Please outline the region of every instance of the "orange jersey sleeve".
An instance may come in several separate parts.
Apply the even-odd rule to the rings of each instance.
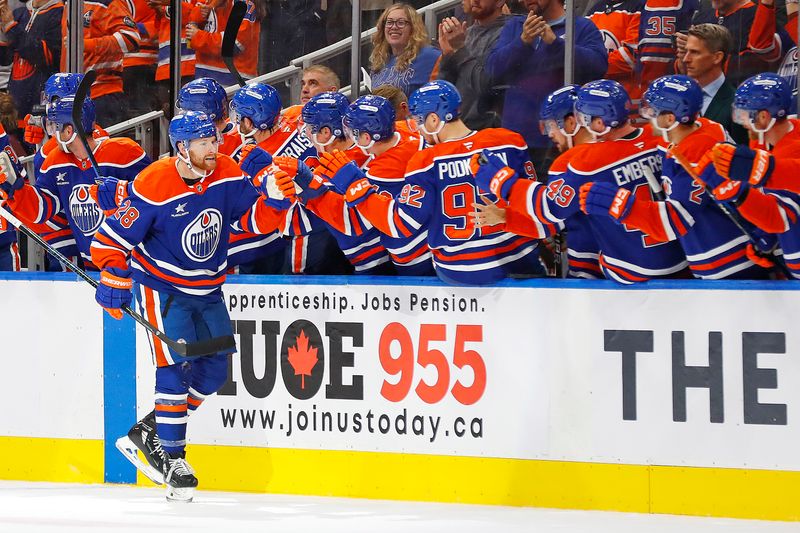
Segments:
[[[205,28],[198,31],[187,45],[196,52],[196,69],[201,70],[224,73],[228,72],[220,54],[223,33],[231,10],[232,3],[227,3],[222,7],[216,8],[205,24]],[[260,30],[260,25],[255,16],[255,6],[251,0],[246,0],[248,9],[237,34],[234,63],[237,69],[244,78],[251,78],[257,76],[258,50]]]
[[[157,12],[146,0],[125,0],[133,20],[137,25],[137,30],[139,34],[139,46],[137,51],[132,51],[125,54],[123,61],[124,68],[135,66],[153,66],[157,63],[158,40]]]
[[[123,91],[121,75],[124,54],[138,51],[140,36],[127,4],[122,0],[92,0],[84,2],[84,70],[94,69],[99,74],[91,90],[91,98]],[[68,10],[65,9],[62,19],[62,32],[64,36],[64,49],[66,49],[66,21]],[[65,70],[66,54],[62,54],[62,70]]]

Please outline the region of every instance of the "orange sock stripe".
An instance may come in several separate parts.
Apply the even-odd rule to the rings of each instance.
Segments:
[[[144,286],[144,293],[145,315],[147,319],[151,324],[156,325],[158,324],[155,306],[155,300],[152,289]],[[156,364],[159,367],[167,366],[169,363],[165,355],[163,343],[155,336],[148,332],[154,352],[155,352]]]

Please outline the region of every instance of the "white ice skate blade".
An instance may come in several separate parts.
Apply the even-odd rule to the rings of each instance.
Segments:
[[[167,501],[171,502],[188,503],[192,502],[195,489],[193,487],[177,488],[167,485],[167,490],[166,497]]]
[[[127,435],[117,439],[115,444],[117,449],[143,474],[154,483],[158,485],[164,485],[163,474],[155,469],[148,463],[141,460],[138,453],[138,449]]]

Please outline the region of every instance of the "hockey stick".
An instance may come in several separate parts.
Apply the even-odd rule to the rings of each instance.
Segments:
[[[129,306],[124,304],[120,309],[127,314],[179,355],[185,357],[193,357],[213,354],[235,347],[235,340],[233,336],[219,337],[191,343],[187,343],[171,339],[163,332],[152,325],[143,317]],[[59,262],[93,287],[97,288],[100,283],[93,278],[44,240],[37,234],[28,228],[0,203],[0,216],[55,257]]]
[[[234,0],[225,28],[220,51],[221,56],[230,73],[235,77],[240,87],[244,87],[246,83],[244,79],[238,71],[234,63],[234,51],[239,30],[247,11],[247,5],[245,1],[241,0]]]
[[[97,75],[94,70],[88,70],[84,75],[74,96],[73,102],[72,115],[73,126],[79,138],[87,153],[96,177],[99,181],[100,176],[98,165],[88,141],[87,135],[82,124],[82,110],[84,102],[89,93],[92,85],[96,79]]]
[[[666,195],[661,184],[650,169],[650,168],[643,164],[641,167],[650,188],[653,194],[654,201],[666,201]]]
[[[746,227],[744,222],[737,211],[724,202],[717,200],[710,191],[706,190],[709,197],[714,203],[748,239],[758,254],[772,261],[781,272],[789,279],[793,277],[786,266],[782,259],[772,253],[776,247],[767,250],[763,244]],[[672,156],[690,176],[696,183],[702,183],[701,179],[686,157],[676,149],[672,149],[667,153]]]

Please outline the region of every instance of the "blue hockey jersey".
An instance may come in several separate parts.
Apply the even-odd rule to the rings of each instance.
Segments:
[[[579,208],[578,192],[581,186],[590,181],[610,183],[652,199],[645,173],[651,173],[658,179],[661,174],[661,157],[658,151],[659,141],[650,134],[649,127],[636,129],[625,137],[615,140],[577,146],[567,168],[560,178],[547,184],[535,183],[525,189],[514,187],[510,201],[514,205],[523,206],[530,216],[542,222],[559,223],[573,216],[583,216]],[[639,282],[676,275],[687,267],[688,263],[679,245],[673,242],[659,242],[640,230],[618,224],[607,215],[587,217],[600,249],[599,263],[606,277],[625,284]]]
[[[116,212],[101,225],[91,245],[92,260],[100,269],[108,267],[126,268],[127,258],[130,254],[133,279],[151,289],[172,294],[192,295],[203,298],[217,299],[227,273],[228,235],[232,223],[236,221],[247,231],[260,234],[274,232],[283,214],[268,206],[230,156],[217,155],[217,168],[208,176],[190,185],[180,176],[176,167],[177,157],[161,159],[144,170],[130,187],[130,195]]]
[[[413,155],[406,168],[405,183],[399,195],[392,198],[379,194],[372,194],[357,205],[358,211],[383,232],[395,238],[417,236],[427,228],[427,238],[437,275],[446,282],[455,284],[478,285],[493,283],[512,274],[537,275],[542,273],[536,240],[506,232],[497,226],[477,228],[469,215],[479,194],[469,164],[472,155],[486,149],[496,152],[512,168],[523,175],[534,176],[534,171],[527,154],[527,147],[521,136],[508,130],[498,128],[472,132],[463,138],[448,140],[425,149]]]
[[[93,236],[105,219],[103,212],[90,196],[89,189],[95,182],[96,174],[89,160],[80,160],[71,153],[59,149],[50,151],[43,163],[34,186],[27,185],[17,192],[9,205],[17,216],[25,222],[43,224],[53,219],[61,212],[65,215],[79,251],[84,261],[90,262],[90,245]],[[102,139],[93,153],[99,165],[98,173],[102,176],[112,176],[122,180],[133,180],[140,171],[150,164],[150,159],[139,145],[129,138]]]

